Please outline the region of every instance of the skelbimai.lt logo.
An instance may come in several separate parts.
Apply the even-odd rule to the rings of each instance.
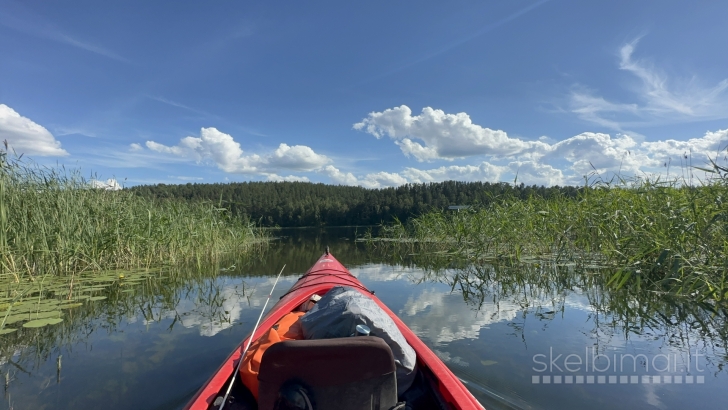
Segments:
[[[599,353],[595,347],[585,347],[584,351],[568,354],[555,352],[551,346],[548,354],[537,354],[533,356],[533,365],[532,369],[536,374],[532,375],[532,384],[702,384],[706,381],[703,373],[706,369],[701,365],[700,358],[705,356],[697,351],[681,354],[675,353],[650,355],[639,353]]]

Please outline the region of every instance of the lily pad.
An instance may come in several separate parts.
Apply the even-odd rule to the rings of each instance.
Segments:
[[[28,328],[35,328],[44,327],[44,326],[57,324],[63,322],[63,319],[59,318],[45,318],[47,319],[43,319],[33,320],[24,324],[23,323],[23,327]]]
[[[5,322],[6,326],[7,324],[11,324],[25,320],[28,320],[28,316],[27,314],[23,314],[21,315],[11,315],[6,318]]]
[[[61,314],[61,312],[57,310],[53,311],[44,312],[36,313],[32,313],[29,315],[31,320],[32,319],[39,319],[48,318],[59,317]]]
[[[94,296],[96,297],[92,297],[88,298],[88,301],[95,301],[107,299],[107,297],[105,296]]]
[[[40,302],[36,300],[37,301],[27,301],[20,305],[15,308],[20,309],[33,309],[42,308],[50,306],[55,306],[61,303],[57,300],[44,300]]]
[[[57,305],[30,305],[26,306],[20,307],[13,309],[13,313],[18,313],[18,314],[22,313],[26,314],[30,313],[49,312],[57,310]]]
[[[67,304],[58,306],[59,309],[68,309],[78,307],[84,305],[81,303],[71,303]]]
[[[18,330],[14,328],[2,328],[4,329],[0,329],[0,335],[12,333]]]
[[[50,318],[56,318],[61,316],[61,312],[57,310],[48,312],[30,313],[23,313],[19,314],[11,315],[7,317],[6,324],[11,324],[23,321]]]

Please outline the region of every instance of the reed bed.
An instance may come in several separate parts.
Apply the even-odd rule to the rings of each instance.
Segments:
[[[608,181],[598,180],[581,190],[576,198],[558,197],[546,199],[534,196],[525,200],[505,196],[493,199],[491,203],[480,208],[457,212],[436,211],[419,216],[407,224],[397,223],[385,227],[381,234],[384,240],[369,239],[378,246],[408,247],[411,252],[441,253],[475,262],[494,260],[518,262],[543,260],[599,269],[608,285],[618,288],[629,287],[638,291],[646,289],[664,291],[722,305],[728,301],[728,169],[713,163],[713,177],[698,186],[691,186],[680,180],[618,179]]]
[[[223,253],[248,251],[265,239],[264,235],[246,220],[237,217],[212,203],[198,203],[142,198],[126,190],[116,191],[93,188],[90,180],[83,178],[78,170],[67,170],[63,167],[47,168],[0,150],[0,276],[18,280],[24,277],[31,280],[38,275],[64,275],[90,270],[128,269],[214,258]]]
[[[727,309],[708,302],[698,302],[666,292],[647,291],[635,292],[625,287],[618,289],[606,285],[609,279],[600,268],[580,267],[573,263],[563,264],[542,261],[538,262],[500,263],[496,261],[477,263],[460,263],[448,260],[443,254],[420,253],[415,255],[401,256],[403,261],[408,261],[425,271],[420,281],[433,281],[447,284],[452,290],[461,294],[465,302],[475,310],[481,310],[485,302],[497,306],[503,302],[518,305],[524,313],[533,312],[540,321],[549,321],[560,316],[568,309],[566,301],[576,293],[585,298],[592,312],[592,334],[598,343],[603,336],[609,345],[608,339],[620,332],[627,339],[632,334],[661,338],[671,346],[684,346],[701,342],[715,357],[725,357],[728,343]],[[511,323],[514,331],[523,334],[524,328],[516,320]]]

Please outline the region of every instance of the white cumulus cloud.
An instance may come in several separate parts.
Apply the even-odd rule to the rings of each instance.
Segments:
[[[645,142],[641,144],[645,151],[659,161],[678,158],[683,155],[692,155],[702,160],[709,158],[716,158],[720,152],[725,150],[728,145],[728,129],[711,132],[707,132],[703,137],[697,138],[692,138],[684,141],[671,139],[661,141],[649,142]]]
[[[334,184],[377,188],[394,187],[409,183],[426,183],[450,180],[493,182],[513,182],[541,185],[578,185],[583,183],[583,177],[595,173],[607,178],[616,173],[625,176],[640,174],[655,175],[665,171],[663,165],[670,160],[690,153],[693,159],[716,158],[728,145],[728,130],[711,131],[700,137],[681,140],[671,139],[645,142],[628,133],[611,134],[594,132],[585,132],[559,140],[554,135],[533,140],[508,136],[505,131],[496,131],[472,122],[467,113],[450,114],[426,106],[419,115],[414,115],[406,105],[375,112],[353,127],[371,134],[378,138],[390,137],[403,153],[423,161],[448,160],[447,165],[428,168],[404,167],[395,171],[390,170],[355,172],[340,169],[328,156],[317,153],[309,146],[281,143],[275,150],[259,153],[246,153],[232,136],[213,128],[202,128],[199,137],[188,136],[171,146],[148,140],[145,145],[149,150],[188,160],[213,164],[223,171],[261,176],[270,181],[309,181],[310,174],[300,176],[300,172],[315,172]],[[594,107],[609,108],[611,103],[597,99],[593,101]],[[144,150],[140,144],[130,144],[130,151]],[[615,110],[629,107],[615,106]]]
[[[116,179],[112,178],[105,181],[102,181],[94,179],[89,182],[92,188],[108,190],[116,191],[117,190],[121,190],[122,186],[118,182]]]
[[[637,142],[628,135],[619,135],[614,139],[608,134],[587,132],[571,137],[549,146],[544,159],[549,160],[564,159],[571,163],[572,170],[579,176],[586,175],[596,168],[597,172],[616,171],[621,171],[633,173],[639,171],[642,166],[659,166],[658,162],[649,157],[646,152],[639,150]]]
[[[543,164],[532,161],[517,161],[509,163],[509,167],[512,173],[516,174],[518,183],[522,182],[531,185],[543,185],[547,186],[560,185],[564,185],[565,180],[562,171],[547,164]]]
[[[659,174],[667,160],[689,154],[700,159],[715,158],[728,144],[728,130],[708,132],[702,137],[683,140],[672,139],[647,142],[640,142],[628,133],[608,134],[604,133],[586,132],[560,140],[542,137],[534,141],[509,136],[503,131],[495,131],[472,122],[467,113],[450,114],[426,106],[420,115],[413,116],[409,107],[403,105],[380,112],[372,112],[361,122],[354,124],[354,128],[378,137],[390,136],[406,156],[413,156],[419,160],[453,160],[458,157],[466,159],[482,157],[488,160],[475,164],[453,165],[430,169],[406,168],[397,173],[374,173],[361,177],[351,175],[349,183],[370,187],[392,186],[396,184],[437,182],[451,180],[499,182],[505,180],[512,182],[517,175],[518,181],[528,184],[561,185],[582,183],[584,175],[617,173],[624,176],[639,174]],[[637,106],[612,104],[603,99],[592,98],[583,109],[583,115],[596,115],[604,111],[640,111]]]
[[[407,179],[396,173],[390,173],[381,171],[383,172],[371,173],[366,175],[366,176],[359,180],[359,184],[366,188],[372,188],[395,187],[408,183]]]
[[[189,136],[181,139],[178,145],[168,146],[152,141],[146,141],[146,147],[157,152],[185,157],[197,161],[210,161],[214,163],[222,170],[229,173],[245,173],[250,174],[273,175],[280,170],[305,171],[314,171],[332,162],[327,156],[315,153],[310,147],[299,145],[290,146],[284,143],[271,153],[263,155],[255,154],[245,155],[239,143],[235,141],[231,135],[222,132],[213,127],[201,129],[200,137]]]
[[[358,178],[351,173],[345,173],[341,171],[337,168],[332,165],[328,165],[322,169],[322,172],[329,176],[329,177],[334,184],[341,185],[358,185]]]
[[[484,161],[480,166],[469,165],[461,166],[456,165],[431,169],[420,169],[409,167],[400,172],[383,172],[369,173],[359,177],[351,173],[346,173],[331,165],[327,166],[320,171],[327,175],[334,184],[345,185],[357,185],[369,188],[380,188],[400,186],[409,183],[421,183],[440,182],[449,180],[472,181],[498,182],[502,173],[511,171],[510,166],[497,166]]]
[[[301,145],[289,146],[285,143],[281,143],[278,149],[275,150],[266,160],[270,167],[288,169],[296,171],[309,171],[317,169],[331,162],[326,156],[315,153],[310,147]]]
[[[268,181],[279,182],[310,182],[309,178],[304,176],[297,176],[293,175],[285,176],[280,176],[276,174],[270,174],[266,177]]]
[[[67,156],[68,152],[61,148],[61,144],[47,129],[27,118],[22,116],[10,107],[4,104],[0,104],[0,141],[7,141],[10,149],[12,149],[19,154],[42,156]]]
[[[409,182],[416,183],[440,182],[449,180],[472,181],[482,181],[495,182],[499,181],[502,174],[510,168],[507,167],[494,165],[484,161],[480,166],[469,165],[461,166],[456,165],[425,170],[408,167],[401,173],[407,178]]]
[[[450,159],[481,155],[508,157],[524,153],[528,151],[543,148],[544,143],[537,141],[528,141],[509,137],[504,131],[487,128],[474,124],[467,113],[448,114],[441,110],[428,107],[423,108],[421,114],[413,116],[410,107],[403,105],[380,112],[373,112],[360,122],[355,124],[354,129],[364,131],[378,138],[388,136],[396,141],[403,153],[408,156],[412,156],[421,161],[437,159]],[[413,140],[423,141],[423,145]]]

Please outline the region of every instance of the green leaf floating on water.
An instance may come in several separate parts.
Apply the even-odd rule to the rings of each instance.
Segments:
[[[43,319],[33,320],[29,322],[23,324],[23,327],[28,328],[35,328],[44,327],[44,326],[57,324],[63,322],[63,319],[59,318],[45,318],[47,319]]]
[[[107,299],[107,297],[105,296],[94,296],[96,297],[91,297],[86,300],[90,301],[95,301]]]
[[[22,322],[24,320],[30,320],[51,318],[60,317],[62,312],[56,309],[51,312],[26,313],[22,313],[8,316],[8,318],[5,322],[5,324],[10,324],[18,322]]]
[[[36,313],[32,313],[29,315],[31,320],[32,319],[40,319],[58,317],[61,315],[61,312],[57,310],[53,310],[55,311],[51,311]]]
[[[59,309],[68,309],[78,307],[84,305],[81,303],[71,303],[67,304],[58,306]]]
[[[27,314],[22,314],[24,315],[11,315],[6,318],[5,324],[11,324],[29,319]]]
[[[16,314],[35,314],[39,312],[42,313],[47,312],[51,312],[57,310],[57,305],[29,305],[21,307],[14,308],[12,312]]]
[[[481,360],[481,364],[484,366],[489,366],[493,365],[497,363],[497,361],[491,360]]]
[[[27,320],[32,320],[50,318],[56,318],[61,316],[61,312],[57,310],[48,312],[30,313],[23,313],[19,314],[11,315],[7,317],[6,324],[11,324]]]
[[[42,305],[40,306],[47,305],[57,305],[61,302],[59,300],[53,299],[46,299],[39,301],[31,302],[28,304],[35,305]]]
[[[43,307],[56,305],[60,303],[58,300],[52,299],[47,299],[39,300],[35,299],[33,300],[28,300],[20,302],[14,304],[14,310],[23,309],[34,309],[39,307]]]
[[[4,329],[0,329],[0,335],[12,333],[18,330],[14,328],[2,328]]]

